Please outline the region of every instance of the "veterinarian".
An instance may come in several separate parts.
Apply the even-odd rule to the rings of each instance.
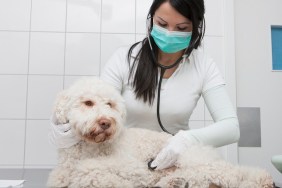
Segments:
[[[106,65],[102,74],[101,78],[115,87],[123,95],[127,109],[127,127],[140,127],[160,131],[165,131],[174,135],[151,163],[151,167],[159,170],[173,166],[176,161],[179,154],[185,151],[192,143],[199,142],[216,147],[227,145],[238,141],[240,136],[238,121],[235,110],[227,94],[225,87],[225,83],[214,61],[206,55],[204,51],[200,48],[205,29],[205,22],[204,15],[205,11],[204,0],[154,0],[150,8],[147,18],[147,22],[148,36],[142,41],[136,43],[129,47],[123,47],[117,50],[112,56]],[[201,95],[204,99],[207,107],[215,123],[203,128],[189,130],[189,119]],[[79,142],[72,133],[68,124],[60,125],[56,125],[56,119],[52,119],[52,132],[50,139],[58,147],[69,147]]]

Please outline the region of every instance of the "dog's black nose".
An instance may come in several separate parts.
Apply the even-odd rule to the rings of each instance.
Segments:
[[[104,130],[108,129],[109,127],[110,129],[111,124],[110,120],[105,119],[101,119],[99,122],[99,126]]]
[[[103,124],[99,126],[104,130],[108,129],[110,126],[110,124]]]

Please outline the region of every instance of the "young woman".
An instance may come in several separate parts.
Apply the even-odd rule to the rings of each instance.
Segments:
[[[199,47],[204,34],[205,27],[204,18],[205,9],[204,4],[204,0],[154,0],[149,11],[148,18],[148,35],[143,41],[136,43],[129,47],[124,47],[117,50],[106,65],[102,74],[101,78],[115,87],[123,95],[127,109],[127,127],[140,127],[160,131],[164,131],[175,134],[150,165],[155,168],[159,170],[173,166],[179,154],[183,152],[191,144],[198,142],[216,147],[233,143],[239,141],[239,128],[237,116],[227,94],[224,81],[216,65]],[[199,129],[189,130],[188,121],[198,101],[202,95],[213,119],[215,124]],[[71,132],[63,134],[58,133],[57,136],[51,136],[51,140],[59,147],[69,147],[77,142]],[[53,126],[53,131],[57,132],[61,131],[57,127],[68,127],[68,124]],[[59,145],[59,140],[67,140],[67,144]]]

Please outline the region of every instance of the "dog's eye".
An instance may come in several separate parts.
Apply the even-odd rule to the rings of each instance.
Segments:
[[[83,103],[87,106],[91,107],[95,104],[93,102],[89,100],[90,101],[86,101]]]
[[[112,107],[113,106],[111,102],[107,102],[106,105],[108,105],[111,109]]]

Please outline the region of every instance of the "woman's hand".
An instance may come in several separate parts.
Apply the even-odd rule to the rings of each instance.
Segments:
[[[169,139],[167,144],[160,152],[151,164],[152,169],[153,168],[156,167],[156,170],[160,170],[174,166],[176,162],[178,159],[179,155],[186,151],[186,150],[193,141],[194,140],[190,139],[187,133],[187,131],[179,131],[176,135]]]
[[[57,121],[54,115],[51,119],[51,125],[49,135],[49,140],[55,147],[60,148],[68,148],[74,145],[80,141],[71,130],[71,126],[69,123],[63,124],[57,124]]]

